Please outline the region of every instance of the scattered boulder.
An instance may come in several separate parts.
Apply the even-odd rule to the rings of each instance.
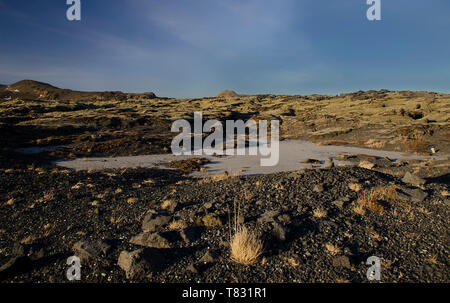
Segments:
[[[164,259],[161,253],[153,250],[151,251],[147,249],[140,249],[132,251],[122,251],[119,256],[117,265],[125,272],[127,279],[141,279],[149,275],[153,271],[158,270],[164,262]]]
[[[106,243],[103,241],[88,242],[86,241],[79,241],[74,244],[73,249],[74,254],[82,260],[87,260],[93,258],[98,257],[103,254],[103,256],[107,254],[111,247],[111,246]]]
[[[137,245],[154,248],[170,248],[171,246],[168,240],[160,234],[158,233],[148,233],[144,232],[137,235],[133,237],[130,241],[130,243]]]
[[[418,188],[413,189],[409,188],[405,188],[401,190],[407,194],[409,199],[410,199],[414,202],[418,202],[419,203],[424,201],[427,196],[428,198],[428,194],[422,190]]]
[[[155,231],[160,227],[165,225],[169,223],[170,219],[170,216],[161,215],[157,214],[149,213],[144,218],[142,222],[142,230],[145,232],[151,232]]]
[[[415,175],[409,172],[406,172],[402,180],[405,183],[413,185],[417,187],[421,187],[426,184],[426,180]]]
[[[122,251],[119,256],[118,261],[118,266],[125,271],[127,279],[140,278],[144,276],[146,271],[150,270],[149,264],[144,260],[143,255],[144,249],[141,249],[129,252],[127,251]]]
[[[359,166],[359,167],[371,170],[372,169],[376,166],[376,164],[366,160],[362,160],[362,162],[361,160],[358,166]]]

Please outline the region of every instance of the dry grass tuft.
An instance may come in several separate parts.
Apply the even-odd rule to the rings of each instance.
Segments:
[[[120,214],[118,210],[113,210],[109,220],[111,224],[116,225],[121,223],[121,222],[126,218],[121,215]]]
[[[323,218],[327,216],[327,211],[322,208],[318,208],[313,211],[313,216],[317,218]]]
[[[397,185],[390,185],[388,186],[380,186],[372,189],[368,192],[362,194],[357,201],[357,205],[353,210],[361,215],[365,215],[364,209],[366,208],[374,212],[382,214],[386,212],[386,203],[394,203],[400,200],[399,196],[397,192]]]
[[[132,198],[128,198],[127,201],[128,204],[134,204],[139,201],[138,200],[138,199],[133,197]]]
[[[431,255],[430,257],[426,259],[427,263],[435,265],[439,264],[438,260],[436,255]]]
[[[370,139],[364,143],[364,144],[370,148],[375,148],[380,149],[385,147],[386,145],[386,141],[382,141],[374,139]]]
[[[20,241],[21,245],[22,244],[28,245],[31,244],[37,240],[37,238],[33,235],[29,235],[31,236],[28,236]]]
[[[222,226],[222,221],[219,217],[212,214],[208,214],[203,217],[197,219],[196,221],[196,225],[199,226],[203,226],[209,228],[213,228],[218,226]]]
[[[335,255],[340,254],[342,250],[339,247],[329,243],[326,243],[325,246],[328,251],[333,255]]]
[[[416,209],[419,210],[417,211],[427,216],[431,215],[432,213],[432,212],[427,210],[425,207],[421,207],[421,208]]]
[[[209,178],[205,178],[198,183],[204,183],[217,182],[225,180],[231,177],[229,173],[226,171],[222,173],[211,177]]]
[[[168,227],[169,227],[170,230],[180,230],[186,228],[187,228],[187,223],[183,220],[175,220],[170,223]]]
[[[363,193],[361,197],[357,200],[357,204],[370,210],[374,212],[377,212],[383,214],[386,210],[383,204],[379,201],[378,194],[378,193],[373,190],[372,190],[367,193]]]
[[[233,234],[231,234],[231,218],[230,221],[230,239],[231,259],[235,262],[246,266],[255,264],[257,260],[263,251],[263,243],[256,233],[248,230],[245,226],[241,225],[238,221],[240,217],[240,208],[235,201],[234,206],[234,219]]]
[[[365,209],[363,205],[357,204],[359,205],[356,205],[353,209],[354,212],[362,216],[366,215],[365,214]]]
[[[349,184],[349,189],[353,190],[351,191],[359,192],[362,188],[362,186],[360,184],[356,183],[353,183]]]
[[[175,202],[175,201],[168,199],[170,200],[165,200],[161,205],[161,209],[166,210],[170,209],[174,206]]]
[[[285,261],[287,266],[296,267],[300,266],[300,261],[293,257],[288,257],[284,258]]]
[[[144,180],[143,183],[146,184],[153,184],[156,182],[152,179],[146,179],[148,180]]]
[[[237,226],[233,235],[230,241],[231,255],[231,259],[237,263],[245,265],[251,265],[255,263],[263,251],[263,244],[256,234],[251,232],[244,226]]]
[[[382,198],[383,198],[389,202],[395,202],[400,200],[400,198],[397,191],[398,187],[397,185],[390,185],[388,186],[382,187],[378,187],[377,189]]]

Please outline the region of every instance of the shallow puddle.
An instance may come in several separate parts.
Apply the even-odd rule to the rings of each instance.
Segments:
[[[325,160],[341,155],[356,155],[361,154],[379,157],[386,157],[394,161],[403,160],[434,158],[439,158],[444,156],[436,157],[432,157],[413,155],[406,155],[401,152],[377,150],[365,148],[342,146],[320,146],[310,142],[295,140],[286,140],[280,142],[279,149],[279,163],[275,166],[260,166],[261,155],[250,156],[247,149],[246,155],[224,156],[219,157],[211,156],[175,156],[171,154],[130,156],[109,158],[83,158],[65,161],[56,161],[55,164],[62,167],[78,170],[94,170],[137,167],[156,168],[169,168],[167,164],[172,160],[185,160],[198,157],[208,158],[211,162],[204,165],[206,172],[193,172],[192,176],[205,177],[221,174],[226,170],[229,174],[252,175],[267,174],[288,171],[293,171],[307,168],[322,167]],[[356,165],[357,162],[333,160],[335,165]],[[313,159],[320,160],[322,164],[315,164],[301,163],[306,159]]]

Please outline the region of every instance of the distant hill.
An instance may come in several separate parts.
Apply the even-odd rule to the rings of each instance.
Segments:
[[[228,97],[236,97],[240,96],[235,92],[230,90],[224,90],[220,92],[219,93],[217,96],[218,98],[223,97],[227,98]]]
[[[6,87],[6,85],[0,84],[0,90],[4,90]]]
[[[32,80],[23,80],[7,86],[5,90],[1,91],[0,96],[5,97],[9,96],[13,98],[31,99],[52,100],[77,101],[90,100],[88,101],[103,100],[125,100],[130,96],[147,99],[156,98],[155,93],[134,94],[129,94],[118,91],[94,92],[86,92],[67,89],[62,89],[49,84]]]

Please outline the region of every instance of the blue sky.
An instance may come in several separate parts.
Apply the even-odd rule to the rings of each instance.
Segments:
[[[59,87],[83,90],[121,90],[127,92],[154,91],[158,96],[181,97],[215,96],[220,90],[231,89],[244,94],[304,94],[319,93],[330,94],[372,89],[450,91],[450,0],[382,0],[382,21],[370,22],[366,19],[366,0],[120,0],[82,0],[82,20],[69,22],[66,18],[66,0],[0,0],[0,84],[10,84],[21,79],[32,79],[50,83]]]

